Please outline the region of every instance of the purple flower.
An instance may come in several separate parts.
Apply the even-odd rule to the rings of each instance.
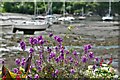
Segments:
[[[34,45],[38,43],[38,39],[36,38],[30,37],[29,40],[29,44]]]
[[[57,74],[58,76],[59,71],[57,68],[55,71],[56,76]]]
[[[90,44],[87,45],[89,50],[90,49],[92,48],[92,45]]]
[[[96,57],[95,60],[96,61],[98,62],[99,60],[100,59]]]
[[[33,38],[33,44],[37,44],[38,42],[37,38]]]
[[[36,69],[40,72],[42,70],[40,66]]]
[[[63,53],[64,53],[64,49],[61,49],[60,52]]]
[[[43,50],[40,50],[39,53],[42,54],[43,52]]]
[[[56,63],[57,63],[61,60],[59,58],[55,58]]]
[[[93,70],[95,70],[96,66],[97,65],[93,65]]]
[[[58,75],[59,72],[57,68],[53,74],[52,72],[52,76],[55,77],[57,75]]]
[[[50,32],[49,37],[52,37],[53,35],[53,33],[51,33]]]
[[[71,64],[73,62],[73,58],[71,58],[70,60]]]
[[[49,59],[53,58],[54,56],[55,58],[55,53],[53,52],[51,52],[49,56]]]
[[[60,56],[64,56],[63,52],[62,54],[61,52]]]
[[[75,51],[73,51],[73,55],[76,56],[77,56],[77,52]]]
[[[27,76],[28,80],[33,80],[32,75],[29,75]]]
[[[87,57],[86,56],[82,56],[82,62],[85,63],[87,62]]]
[[[69,54],[69,51],[66,51],[66,54]]]
[[[75,72],[74,68],[73,70],[72,68],[70,71],[71,74],[74,74]]]
[[[20,45],[21,49],[25,50],[26,48],[26,43],[22,41],[20,41]]]
[[[59,59],[63,59],[62,60],[64,59],[64,54],[62,52],[59,57]]]
[[[52,73],[52,77],[55,77],[57,75],[54,73]]]
[[[41,54],[39,54],[39,58],[42,59],[43,59],[43,55]]]
[[[62,49],[63,49],[62,46],[61,42],[60,44],[59,42],[59,48]]]
[[[37,74],[35,74],[34,78],[37,79],[39,79],[39,75]]]
[[[18,73],[18,69],[16,68],[14,68],[13,71],[14,73]]]
[[[20,65],[20,59],[17,58],[15,61],[16,63],[16,65]]]
[[[75,64],[76,67],[78,65],[78,61],[76,61]]]
[[[33,65],[31,65],[30,68],[31,70],[36,67]]]
[[[23,56],[21,60],[24,61],[25,61],[25,58]]]
[[[59,36],[55,36],[54,38],[57,42],[61,43],[63,41]]]
[[[25,60],[24,56],[21,60],[21,65],[24,66],[25,64]]]
[[[31,37],[29,39],[29,44],[34,45],[34,39],[35,38]]]
[[[25,61],[21,61],[21,65],[24,66],[25,66]]]
[[[58,51],[58,46],[57,47],[56,45],[55,50]]]
[[[43,40],[39,40],[39,44],[42,45],[43,45],[45,41]]]
[[[34,49],[32,48],[30,48],[29,52],[32,53],[34,52]]]
[[[91,50],[92,46],[89,44],[85,45],[84,46],[84,50],[86,54],[90,48]]]
[[[57,40],[59,43],[62,42],[62,39],[59,37]]]
[[[3,64],[4,66],[5,61],[4,60],[0,60],[0,64]]]
[[[88,56],[89,54],[89,58],[94,58],[94,56],[93,52],[89,52]]]
[[[73,62],[73,58],[70,56],[68,57],[70,62],[72,63]]]
[[[38,41],[41,40],[43,40],[43,38],[44,37],[40,36],[38,37]]]
[[[65,64],[68,64],[68,59],[63,60],[65,61]]]
[[[37,65],[41,65],[42,63],[40,60],[36,60]]]
[[[52,48],[51,50],[48,46],[47,49],[47,50],[49,54],[52,50]]]
[[[54,36],[54,39],[57,40],[57,37],[59,36]]]

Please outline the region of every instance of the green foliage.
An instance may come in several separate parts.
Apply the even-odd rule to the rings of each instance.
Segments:
[[[90,11],[94,12],[95,14],[99,14],[101,16],[106,15],[104,14],[108,13],[109,3],[107,2],[98,2],[100,3],[96,2],[66,2],[65,4],[65,8],[66,12],[71,14],[76,13],[81,13],[82,6],[85,10],[84,9],[85,13],[88,13]],[[23,13],[30,14],[34,14],[34,3],[32,2],[2,2],[4,3],[0,3],[0,7],[2,4],[3,6],[4,7],[0,8],[0,12],[8,12]],[[64,9],[63,5],[63,2],[53,2],[52,7],[52,13],[63,13],[63,7]],[[41,13],[46,13],[48,6],[48,2],[37,2],[37,9],[38,7],[37,12],[38,13],[43,14]],[[120,14],[120,2],[112,2],[112,14],[116,14],[114,13]]]

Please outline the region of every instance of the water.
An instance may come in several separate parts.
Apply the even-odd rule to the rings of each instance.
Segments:
[[[120,48],[118,45],[113,45],[109,46],[93,46],[92,49],[111,49],[112,48],[113,49]],[[83,49],[83,46],[65,46],[66,49],[76,48],[74,49],[78,48],[79,50],[79,48],[82,49]]]

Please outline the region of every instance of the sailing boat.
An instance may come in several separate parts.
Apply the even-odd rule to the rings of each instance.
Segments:
[[[66,21],[71,22],[75,20],[75,18],[71,16],[67,16],[66,18],[66,13],[65,8],[66,4],[65,6],[65,0],[64,0],[63,7],[63,17],[61,17],[57,20],[65,22]]]
[[[48,2],[48,10],[45,17],[49,24],[52,24],[50,25],[58,23],[57,17],[56,16],[52,14],[52,8],[53,2]]]
[[[84,8],[82,6],[82,16],[78,16],[80,17],[77,19],[81,20],[85,20],[86,18],[84,15]]]
[[[39,20],[41,19],[36,20],[35,18],[37,17],[36,11],[37,3],[36,5],[36,0],[34,2],[35,9],[34,7],[34,20],[29,20],[22,22],[24,23],[18,24],[14,24],[13,27],[13,33],[14,33],[18,30],[19,31],[23,31],[25,35],[26,34],[34,34],[35,31],[43,31],[47,29],[50,25],[46,23],[46,20]]]
[[[111,14],[111,1],[109,0],[109,14],[106,16],[102,17],[102,20],[105,21],[112,21],[113,20],[113,16],[109,15]]]

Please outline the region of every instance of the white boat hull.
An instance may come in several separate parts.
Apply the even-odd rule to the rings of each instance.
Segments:
[[[81,20],[85,20],[86,18],[87,17],[81,16],[77,19]]]
[[[23,31],[25,35],[26,34],[34,34],[35,31],[42,31],[46,30],[49,26],[48,24],[43,24],[45,25],[14,25],[13,28],[13,33],[14,33],[18,30],[19,31]]]
[[[105,16],[107,17],[102,17],[102,20],[105,21],[112,21],[113,19],[113,17],[111,16]]]
[[[57,20],[61,21],[74,21],[76,19],[73,17],[62,17]]]

